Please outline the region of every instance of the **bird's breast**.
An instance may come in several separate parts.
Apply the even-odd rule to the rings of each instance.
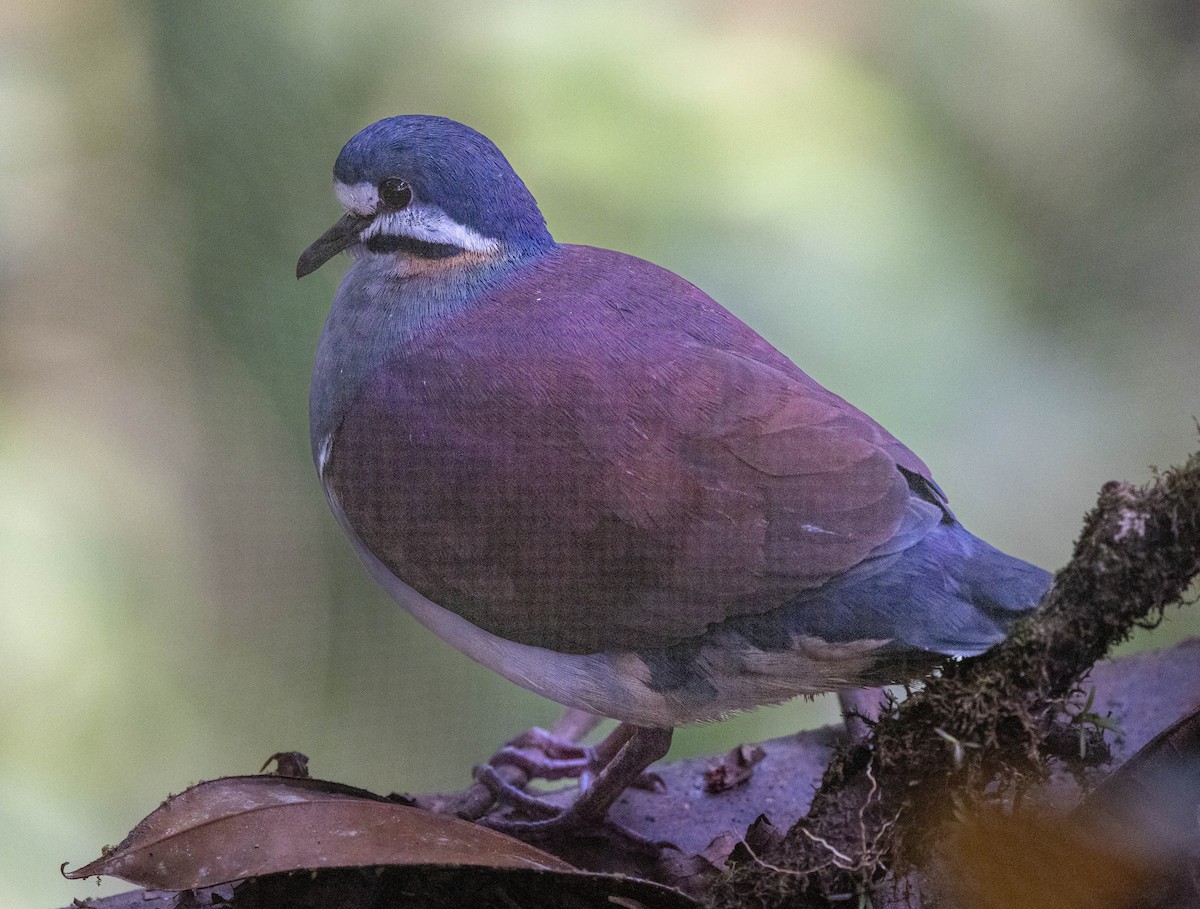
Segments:
[[[376,256],[356,261],[339,287],[319,341],[310,390],[310,430],[314,459],[321,468],[321,450],[329,441],[369,378],[388,363],[404,356],[405,349],[424,333],[435,329],[441,322],[469,308],[480,295],[491,270],[478,262],[474,268],[450,267],[446,258],[431,275],[401,276],[389,265],[390,257]]]

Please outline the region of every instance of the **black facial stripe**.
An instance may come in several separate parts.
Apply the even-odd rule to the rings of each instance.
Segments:
[[[402,235],[386,234],[376,234],[363,243],[369,251],[376,253],[405,252],[426,259],[445,259],[466,252],[463,248],[452,244],[434,243]]]

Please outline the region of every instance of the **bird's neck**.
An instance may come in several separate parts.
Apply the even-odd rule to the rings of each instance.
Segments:
[[[470,307],[486,290],[502,282],[509,274],[546,254],[554,246],[520,247],[505,245],[493,252],[478,252],[446,246],[435,252],[417,248],[402,248],[381,254],[367,253],[357,260],[345,277],[334,302],[331,321],[338,312],[373,335],[382,333],[393,346]]]
[[[347,273],[337,293],[323,331],[314,370],[310,401],[312,443],[315,457],[323,440],[336,428],[347,406],[354,400],[363,381],[388,360],[401,355],[407,342],[471,307],[493,287],[503,282],[512,272],[554,251],[554,246],[527,250],[504,250],[492,255],[465,252],[437,259],[399,254],[361,256]]]

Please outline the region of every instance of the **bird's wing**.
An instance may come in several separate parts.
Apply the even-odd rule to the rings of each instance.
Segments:
[[[911,492],[901,466],[916,476],[929,474],[922,463],[875,422],[814,382],[737,319],[673,274],[619,254],[588,251],[602,261],[573,262],[569,254],[505,285],[456,318],[417,338],[369,377],[342,419],[325,472],[326,487],[363,543],[400,578],[430,599],[501,637],[568,653],[671,646],[730,616],[765,612],[853,567],[896,536]]]

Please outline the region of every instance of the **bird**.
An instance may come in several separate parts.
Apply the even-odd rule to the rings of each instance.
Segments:
[[[619,251],[555,242],[531,192],[493,141],[465,124],[440,116],[401,114],[367,125],[344,145],[333,166],[334,190],[344,212],[297,260],[297,277],[305,277],[343,251],[352,259],[336,293],[316,351],[310,398],[311,452],[330,508],[370,575],[421,624],[467,655],[511,681],[570,708],[618,721],[603,768],[569,806],[497,825],[536,836],[603,822],[613,801],[667,751],[675,728],[802,695],[914,681],[947,661],[979,655],[1006,637],[1015,621],[1035,609],[1051,585],[1050,573],[993,547],[963,528],[925,463],[872,418],[822,386],[736,316],[672,271]]]

